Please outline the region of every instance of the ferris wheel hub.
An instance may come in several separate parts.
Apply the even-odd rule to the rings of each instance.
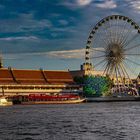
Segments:
[[[106,50],[105,54],[106,52],[106,59],[110,62],[116,63],[120,63],[124,58],[124,50],[121,44],[114,43],[110,43],[107,47]]]

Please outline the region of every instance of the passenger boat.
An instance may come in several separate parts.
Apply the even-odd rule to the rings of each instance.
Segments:
[[[82,98],[78,95],[70,94],[54,95],[38,94],[28,94],[30,95],[22,96],[21,95],[13,97],[13,103],[16,104],[28,105],[33,104],[71,104],[80,103],[85,101],[85,98]]]
[[[7,96],[1,96],[0,99],[0,106],[4,106],[13,105],[13,103],[11,99]]]

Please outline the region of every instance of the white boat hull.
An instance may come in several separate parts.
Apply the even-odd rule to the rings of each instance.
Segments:
[[[4,106],[13,105],[13,102],[11,101],[9,101],[5,98],[7,97],[0,97],[0,106]]]

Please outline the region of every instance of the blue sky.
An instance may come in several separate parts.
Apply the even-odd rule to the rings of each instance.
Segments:
[[[80,64],[84,62],[84,50],[89,33],[93,26],[101,19],[109,15],[114,14],[120,14],[131,18],[140,25],[140,0],[0,0],[0,50],[3,56],[4,66],[6,67],[10,66],[14,68],[35,69],[43,68],[44,69],[58,69],[62,70],[69,69],[80,69]]]

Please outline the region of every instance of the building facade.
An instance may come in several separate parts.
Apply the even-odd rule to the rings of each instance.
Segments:
[[[80,70],[70,71],[73,77],[77,77],[75,76],[81,77],[85,75],[101,76],[106,76],[104,73],[104,71],[96,70],[94,68],[91,63],[89,64],[83,63],[83,65],[81,65],[81,69]],[[114,85],[128,85],[132,84],[133,79],[130,79],[125,77],[125,78],[114,75],[108,75],[112,81],[113,81]],[[140,85],[140,80],[139,80],[140,78],[138,78],[134,80],[137,80],[139,85]],[[139,75],[138,77],[140,77]]]
[[[82,91],[80,86],[78,85],[73,81],[73,77],[71,75],[69,71],[56,71],[38,70],[25,70],[6,68],[0,68],[0,85],[1,95],[28,95],[32,93],[54,94],[61,94],[74,93],[78,93]]]

